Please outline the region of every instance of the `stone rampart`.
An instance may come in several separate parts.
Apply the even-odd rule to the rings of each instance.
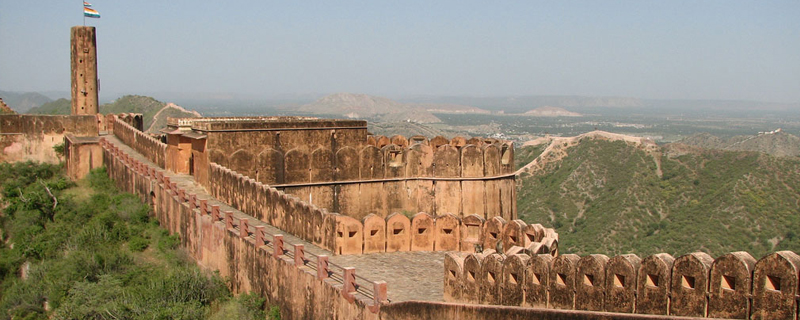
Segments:
[[[676,259],[666,253],[656,254],[642,259],[630,254],[610,258],[597,254],[580,257],[573,255],[561,255],[553,258],[549,255],[478,253],[448,253],[445,258],[444,283],[445,301],[475,303],[473,296],[480,296],[483,304],[576,310],[599,311],[674,316],[749,319],[796,319],[798,307],[797,295],[800,276],[800,256],[791,251],[781,251],[766,256],[757,261],[746,252],[734,252],[714,259],[702,252],[687,254]],[[504,289],[495,291],[483,289],[476,283]],[[473,270],[498,270],[503,272],[475,272]]]
[[[329,262],[326,256],[307,253],[301,244],[293,244],[283,240],[283,235],[266,233],[262,223],[245,215],[228,211],[220,213],[218,205],[211,206],[171,180],[171,174],[157,167],[138,160],[102,138],[100,143],[104,150],[104,162],[110,176],[121,190],[139,195],[142,200],[152,205],[155,216],[163,227],[180,236],[181,243],[191,257],[204,267],[219,271],[221,276],[229,279],[232,290],[237,293],[255,292],[268,299],[269,304],[281,306],[281,314],[290,319],[344,318],[349,319],[378,319],[379,306],[387,302],[385,281],[370,281],[357,276],[355,269],[336,266]]]
[[[0,162],[34,161],[50,163],[58,163],[60,160],[53,147],[64,142],[65,135],[71,133],[78,136],[98,136],[98,118],[93,115],[73,116],[51,115],[0,115]]]
[[[251,146],[228,154],[211,150],[209,160],[263,183],[271,185],[327,210],[360,219],[371,213],[384,217],[394,212],[426,212],[433,215],[451,213],[461,216],[476,214],[487,219],[498,215],[509,220],[515,218],[515,187],[513,173],[513,144],[490,139],[471,139],[472,144],[460,144],[468,140],[456,136],[452,141],[439,137],[429,141],[424,136],[409,140],[401,136],[391,138],[381,137],[378,141],[392,141],[400,144],[380,144],[371,136],[363,146],[344,146],[334,150],[326,146],[320,146],[314,149],[304,145],[284,152],[267,146],[256,153]]]
[[[165,168],[167,153],[167,145],[161,142],[136,128],[116,115],[112,115],[113,119],[112,125],[108,126],[113,130],[114,135],[123,142],[144,156],[149,160],[156,164],[161,168]]]
[[[264,222],[291,233],[296,236],[339,254],[354,254],[405,251],[459,251],[474,252],[476,248],[496,249],[498,241],[502,243],[500,247],[510,249],[515,246],[536,253],[557,253],[558,235],[553,229],[547,229],[538,224],[527,225],[519,219],[508,223],[502,217],[495,217],[486,222],[481,216],[473,215],[462,218],[449,213],[434,217],[426,213],[421,212],[409,217],[405,214],[395,213],[384,218],[373,213],[360,220],[320,208],[303,199],[269,186],[213,162],[209,166],[209,177],[206,189],[214,196],[235,208]]]

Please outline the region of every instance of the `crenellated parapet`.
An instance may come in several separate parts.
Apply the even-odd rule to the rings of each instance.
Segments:
[[[110,115],[111,119],[109,122],[115,136],[132,148],[144,156],[149,160],[157,164],[159,167],[164,168],[167,161],[167,145],[131,125],[131,123],[137,123],[134,115],[124,115],[120,116],[114,115]]]
[[[507,255],[490,252],[480,253],[447,253],[444,263],[444,301],[542,308],[695,317],[744,319],[794,319],[797,315],[798,305],[797,298],[800,275],[800,256],[790,251],[780,251],[766,256],[757,261],[746,252],[736,252],[723,255],[715,259],[705,253],[697,252],[684,255],[677,258],[665,253],[655,254],[642,259],[631,253],[610,258],[599,253],[581,257],[573,254],[553,255],[520,253]]]

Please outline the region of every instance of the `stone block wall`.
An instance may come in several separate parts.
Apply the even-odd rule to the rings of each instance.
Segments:
[[[98,118],[93,115],[73,116],[51,115],[0,115],[0,162],[34,161],[50,163],[57,163],[61,160],[55,152],[53,147],[64,142],[65,135],[71,133],[78,136],[96,137],[98,133]]]
[[[609,258],[603,255],[594,254],[581,257],[569,254],[559,256],[522,254],[504,255],[493,253],[447,253],[444,263],[444,283],[445,301],[557,309],[616,312],[681,317],[698,317],[744,319],[796,319],[798,307],[797,295],[800,276],[800,256],[791,251],[781,251],[766,256],[757,261],[746,252],[734,252],[714,259],[702,252],[691,253],[676,258],[664,253],[652,255],[643,259],[631,254]]]

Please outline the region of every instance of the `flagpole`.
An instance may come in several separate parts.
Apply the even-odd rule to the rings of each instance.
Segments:
[[[83,14],[83,10],[84,10],[86,9],[82,9],[83,17],[83,24],[85,28],[86,24],[86,18],[85,20],[86,16],[84,12]],[[81,0],[82,4],[82,8],[84,8],[83,4],[83,0]]]

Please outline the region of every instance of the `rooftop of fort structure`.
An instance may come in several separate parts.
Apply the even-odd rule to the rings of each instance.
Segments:
[[[333,119],[322,119],[314,117],[294,116],[261,116],[259,117],[215,117],[193,118],[168,118],[167,123],[168,128],[163,131],[175,132],[175,130],[184,131],[216,132],[235,131],[266,131],[289,130],[315,130],[338,129],[367,129],[367,122],[363,120]]]

